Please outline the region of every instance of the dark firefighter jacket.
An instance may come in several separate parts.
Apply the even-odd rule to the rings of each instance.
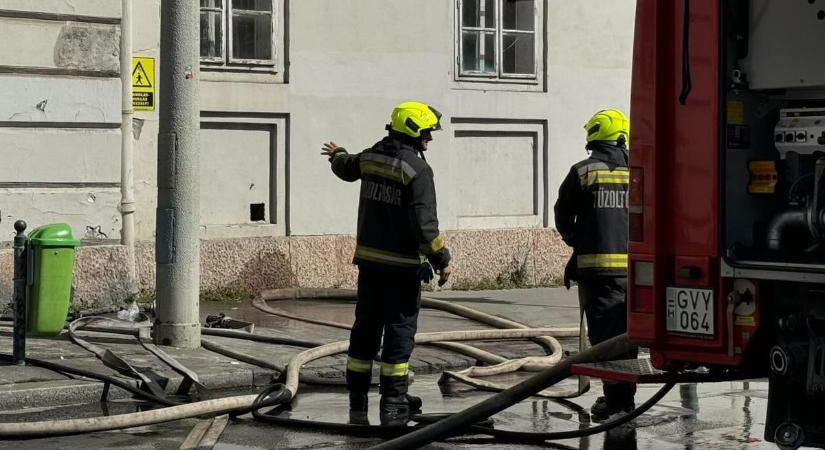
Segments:
[[[625,148],[601,142],[594,142],[587,147],[593,151],[589,158],[574,165],[560,187],[558,199],[555,208],[555,222],[564,242],[573,247],[574,253],[565,271],[565,283],[569,286],[569,280],[578,280],[590,276],[626,276],[627,266],[628,217],[628,189],[629,185],[628,152]]]
[[[356,251],[353,263],[361,265],[418,269],[422,262],[421,255],[425,256],[437,271],[449,265],[450,256],[439,231],[433,173],[429,165],[417,155],[417,150],[401,137],[390,135],[359,154],[349,154],[343,149],[336,150],[331,157],[331,170],[342,180],[352,182],[361,179]]]

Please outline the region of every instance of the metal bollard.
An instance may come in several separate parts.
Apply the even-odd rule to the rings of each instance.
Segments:
[[[19,220],[14,223],[14,228],[17,232],[14,238],[14,320],[13,343],[13,354],[15,365],[25,365],[26,351],[26,287],[27,279],[26,272],[27,268],[26,253],[26,248],[27,238],[25,232],[27,225],[24,220]]]

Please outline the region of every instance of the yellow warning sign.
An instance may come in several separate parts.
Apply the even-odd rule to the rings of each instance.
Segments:
[[[132,60],[132,88],[133,92],[132,99],[133,109],[136,111],[154,111],[155,107],[155,59],[146,57],[134,57]]]

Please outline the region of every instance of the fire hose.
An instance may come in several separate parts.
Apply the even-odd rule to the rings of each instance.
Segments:
[[[475,358],[491,366],[482,368],[474,367],[458,372],[445,371],[440,383],[447,383],[451,378],[480,389],[499,391],[504,390],[507,386],[475,378],[481,376],[487,377],[522,370],[535,372],[556,364],[562,357],[561,344],[553,337],[541,336],[532,339],[549,352],[549,356],[510,360],[465,344],[450,342],[436,342],[432,344]],[[267,301],[311,299],[356,301],[357,297],[356,291],[341,289],[290,289],[266,290],[253,300],[253,306],[269,314],[313,324],[351,330],[351,325],[292,314],[268,305]],[[446,312],[487,325],[502,328],[529,328],[525,325],[508,319],[487,314],[477,310],[441,300],[423,297],[422,307]],[[154,386],[150,380],[111,353],[79,339],[74,333],[74,328],[95,329],[87,324],[98,322],[105,319],[88,317],[75,320],[69,330],[72,340],[93,352],[108,365],[123,373],[126,366],[136,378],[142,379],[147,386]],[[202,340],[203,348],[257,366],[283,372],[283,367],[266,360],[249,355],[209,340]],[[551,398],[567,398],[581,395],[589,389],[589,379],[580,376],[577,389],[550,390],[537,394]],[[345,384],[343,379],[332,380],[319,377],[304,376],[301,380],[307,383],[335,385]],[[204,334],[214,334],[218,331],[231,331],[208,328],[203,328]],[[581,326],[579,330],[570,329],[569,337],[581,334]],[[158,349],[152,352],[168,363]],[[230,337],[240,337],[237,330]],[[141,340],[141,345],[147,345]]]
[[[556,364],[562,359],[562,347],[558,340],[550,336],[541,336],[531,339],[546,350],[550,355],[543,357],[531,357],[518,360],[509,360],[499,356],[465,344],[452,342],[432,342],[433,345],[451,350],[474,358],[491,366],[482,368],[472,367],[460,372],[445,371],[439,382],[443,384],[454,379],[479,389],[498,391],[506,390],[506,386],[477,378],[510,373],[520,370],[536,372]],[[276,289],[264,291],[253,300],[253,306],[266,313],[303,322],[349,330],[352,325],[297,315],[269,305],[269,301],[312,299],[357,301],[357,294],[354,290],[336,289]],[[421,307],[446,312],[487,325],[499,328],[529,328],[527,325],[508,319],[492,315],[460,305],[442,300],[421,296]],[[580,376],[578,386],[574,389],[569,388],[543,391],[537,395],[551,398],[569,398],[581,395],[589,389],[589,379]],[[582,324],[578,330],[572,329],[568,337],[579,336],[581,350],[581,333],[583,329]]]
[[[241,395],[172,406],[155,410],[130,413],[115,416],[16,423],[0,423],[0,438],[38,438],[104,431],[143,426],[208,415],[251,412],[258,395]],[[546,328],[531,329],[478,330],[426,333],[416,335],[416,342],[421,344],[440,341],[460,341],[494,339],[521,339],[551,335],[557,330]],[[273,405],[265,404],[260,406],[271,406],[290,401],[297,395],[299,382],[299,368],[310,361],[343,352],[348,348],[348,341],[340,341],[304,351],[294,356],[287,366],[287,377],[283,387],[283,393]],[[588,352],[598,349],[594,346]]]
[[[45,437],[129,428],[206,415],[253,412],[256,418],[269,421],[285,421],[260,412],[260,408],[287,404],[298,394],[299,381],[304,381],[299,369],[309,361],[347,351],[348,341],[341,341],[308,349],[294,356],[286,367],[286,379],[284,385],[276,385],[266,396],[244,395],[177,405],[155,410],[105,417],[22,423],[0,423],[0,438]],[[595,362],[609,359],[633,347],[621,336],[587,350],[544,370],[530,379],[499,394],[474,407],[425,427],[428,431],[426,439],[441,439],[455,434],[457,430],[490,435],[500,439],[522,441],[566,438],[595,433],[619,424],[612,422],[584,430],[559,433],[531,433],[511,432],[473,425],[480,419],[496,413],[568,377],[570,365],[580,362]],[[518,323],[438,300],[427,299],[428,306],[435,305],[454,311],[460,311],[460,315],[470,318],[479,317],[482,323],[512,327],[504,330],[477,330],[416,334],[416,344],[436,343],[446,348],[459,349],[463,345],[453,341],[496,339],[536,339],[552,344],[551,336],[570,336],[578,333],[576,329],[531,329]],[[391,441],[383,445],[394,445],[387,448],[408,448],[422,438],[418,431],[414,431],[403,441]],[[503,358],[465,345],[462,352],[469,352],[487,363]],[[669,386],[665,388],[634,412],[638,416],[666,393]],[[157,403],[169,405],[130,385],[131,389],[125,388],[136,395]],[[524,365],[532,365],[532,371],[540,368],[535,362],[527,361]],[[293,298],[307,293],[295,290]],[[89,327],[95,331],[109,331],[105,328]],[[49,363],[54,370],[59,370],[59,365]],[[625,421],[635,418],[631,413]],[[293,315],[298,321],[305,318]],[[133,332],[120,330],[125,335]],[[42,362],[30,360],[35,365]]]

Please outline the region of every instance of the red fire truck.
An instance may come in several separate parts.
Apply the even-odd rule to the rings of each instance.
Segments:
[[[630,256],[629,261],[628,336],[650,349],[652,365],[658,369],[673,370],[702,366],[718,372],[738,372],[742,378],[769,377],[769,398],[765,438],[787,449],[802,445],[825,446],[825,144],[825,0],[637,0],[631,116]]]

